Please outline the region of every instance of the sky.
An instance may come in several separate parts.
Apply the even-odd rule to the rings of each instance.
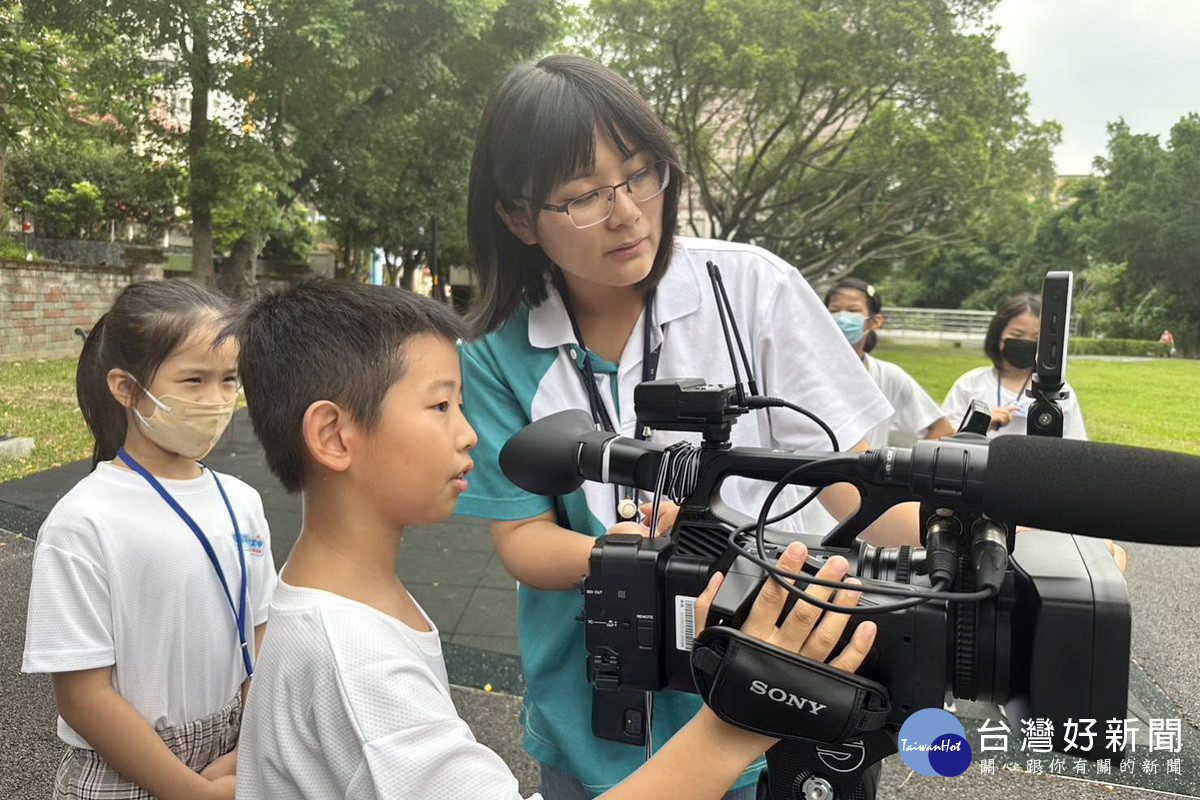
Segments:
[[[1033,120],[1056,119],[1063,127],[1062,142],[1054,154],[1058,174],[1085,174],[1091,171],[1093,157],[1106,153],[1106,124],[1124,117],[1133,132],[1157,134],[1165,145],[1172,125],[1188,112],[1200,112],[1200,0],[1000,0],[992,20],[999,28],[996,46],[1007,53],[1013,70],[1025,76]]]

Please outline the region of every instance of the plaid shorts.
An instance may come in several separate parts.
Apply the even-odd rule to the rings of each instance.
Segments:
[[[61,760],[56,774],[53,800],[155,800],[152,795],[127,779],[111,767],[94,750],[68,747]],[[210,716],[158,731],[164,742],[177,757],[198,773],[220,756],[232,750],[237,743],[241,717],[241,699],[239,693],[230,704]]]

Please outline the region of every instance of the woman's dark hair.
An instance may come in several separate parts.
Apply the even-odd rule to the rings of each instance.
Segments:
[[[1042,304],[1040,294],[1024,293],[1010,297],[1001,303],[988,326],[983,347],[985,353],[998,370],[1002,369],[1001,343],[1000,336],[1011,320],[1025,313],[1030,313],[1040,318]]]
[[[162,363],[201,324],[211,322],[219,324],[230,310],[230,304],[224,297],[181,280],[157,280],[131,284],[119,293],[110,309],[95,324],[84,343],[76,371],[76,395],[83,417],[95,439],[92,458],[93,470],[100,461],[113,459],[125,440],[127,424],[126,410],[113,396],[108,386],[107,375],[111,369],[121,369],[133,376],[142,387],[149,386]]]
[[[824,295],[824,303],[827,309],[834,295],[843,290],[860,291],[866,299],[866,303],[871,316],[879,315],[882,310],[882,300],[876,288],[871,284],[857,278],[850,277],[842,279],[832,286]],[[871,331],[866,334],[864,351],[868,353],[872,351],[877,344],[877,337],[875,331]]]
[[[535,214],[555,186],[594,166],[596,129],[608,134],[625,158],[645,149],[668,162],[672,177],[664,193],[662,235],[651,272],[636,288],[644,290],[655,286],[665,272],[672,252],[683,172],[669,134],[648,103],[625,80],[601,64],[578,56],[558,55],[512,69],[489,99],[478,131],[470,175],[467,228],[468,240],[479,285],[477,299],[466,318],[476,336],[498,329],[523,301],[533,308],[547,298],[546,278],[553,265],[539,245],[526,245],[507,228],[495,208],[497,201],[508,211]]]

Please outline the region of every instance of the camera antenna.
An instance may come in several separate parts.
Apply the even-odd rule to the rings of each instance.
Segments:
[[[738,402],[746,407],[747,397],[757,396],[758,392],[757,386],[736,321],[719,269],[711,259],[706,264],[716,300],[725,340],[733,371]],[[730,332],[731,327],[746,372],[748,391],[743,386]]]

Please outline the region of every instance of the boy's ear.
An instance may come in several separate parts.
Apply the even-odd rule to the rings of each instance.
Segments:
[[[538,244],[537,236],[528,213],[523,209],[512,210],[506,209],[500,200],[495,201],[495,210],[511,233],[528,246]]]
[[[111,369],[106,376],[108,389],[117,402],[127,409],[133,406],[137,398],[137,386],[133,379],[125,371],[118,369]]]
[[[347,435],[353,422],[347,412],[331,401],[320,400],[313,403],[306,409],[302,422],[302,432],[304,443],[309,455],[317,464],[336,472],[343,472],[350,467],[352,459]]]

